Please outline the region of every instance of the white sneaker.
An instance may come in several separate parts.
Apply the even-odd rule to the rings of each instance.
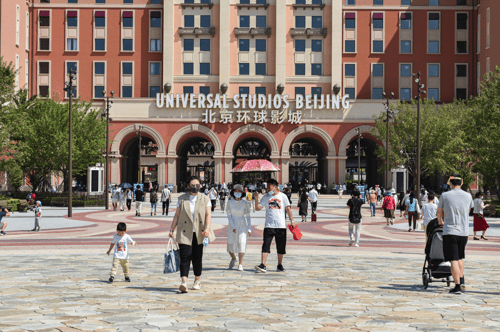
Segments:
[[[359,244],[357,243],[356,242],[355,247],[359,247]]]
[[[186,282],[182,282],[180,286],[179,287],[179,291],[180,289],[181,293],[187,293],[188,291],[188,287]]]
[[[352,246],[354,242],[355,241],[351,240],[350,239],[349,246]]]
[[[236,263],[236,259],[232,259],[229,264],[229,269],[233,269]]]
[[[238,267],[238,271],[244,271],[243,266],[240,264]]]
[[[199,280],[195,280],[195,281],[192,287],[192,290],[200,290],[201,288],[201,284]]]

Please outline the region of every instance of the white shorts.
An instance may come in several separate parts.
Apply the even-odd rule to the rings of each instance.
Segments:
[[[119,200],[117,199],[112,199],[112,203],[115,204],[117,204]]]

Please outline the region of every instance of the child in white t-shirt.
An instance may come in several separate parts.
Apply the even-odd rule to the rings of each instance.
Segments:
[[[40,224],[42,213],[41,205],[42,205],[41,201],[36,201],[35,214],[35,225],[33,230],[31,231],[40,231]]]
[[[130,243],[135,246],[136,242],[126,233],[126,223],[120,222],[117,226],[117,234],[114,235],[112,242],[107,253],[108,256],[116,243],[113,259],[113,263],[112,268],[110,274],[109,282],[113,282],[119,265],[121,265],[124,273],[126,282],[130,282],[129,273],[129,261],[128,244]]]

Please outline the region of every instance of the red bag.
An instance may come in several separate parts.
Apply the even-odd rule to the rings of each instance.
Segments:
[[[311,222],[317,222],[317,217],[315,213],[314,212],[311,216]]]
[[[299,240],[302,238],[302,234],[297,225],[293,229],[291,225],[288,225],[289,230],[292,232],[294,240],[298,241]]]

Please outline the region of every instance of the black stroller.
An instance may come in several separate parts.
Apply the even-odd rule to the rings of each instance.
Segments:
[[[424,289],[427,289],[430,282],[446,282],[449,287],[451,283],[451,263],[444,260],[443,245],[443,240],[442,236],[443,228],[439,225],[437,217],[428,223],[426,231],[428,237],[425,249],[425,260],[422,274],[422,278]]]

